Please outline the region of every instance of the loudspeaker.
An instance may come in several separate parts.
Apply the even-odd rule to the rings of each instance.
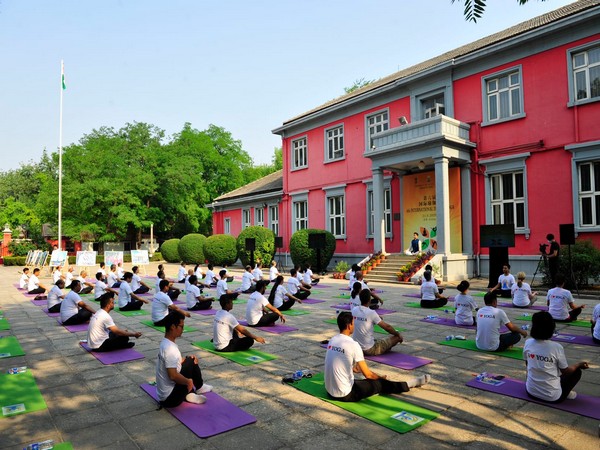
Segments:
[[[279,236],[275,236],[275,242],[274,244],[276,249],[283,248],[283,237]]]
[[[575,245],[575,233],[574,224],[559,224],[560,235],[560,239],[559,243],[562,245]]]
[[[509,258],[508,247],[489,247],[489,281],[488,288],[491,288],[497,285],[498,281],[498,277],[503,273],[502,269],[504,264],[508,264]]]
[[[313,234],[309,234],[308,237],[308,244],[309,248],[314,249],[325,249],[326,243],[326,234],[324,233],[317,233]]]
[[[246,251],[255,251],[256,238],[246,238],[245,243],[245,247]]]
[[[513,247],[515,246],[514,225],[480,225],[480,246],[490,248]]]

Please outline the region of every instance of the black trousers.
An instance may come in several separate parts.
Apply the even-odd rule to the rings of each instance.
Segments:
[[[287,299],[289,300],[285,300],[282,305],[278,308],[280,311],[284,311],[288,310],[295,304],[295,300],[293,299]]]
[[[91,318],[92,314],[91,312],[85,309],[81,308],[82,309],[79,309],[78,313],[70,317],[70,318],[63,322],[63,325],[75,325],[84,323],[89,322],[90,318]]]
[[[448,301],[447,299],[436,299],[434,300],[421,300],[420,305],[423,308],[434,308],[441,307],[446,305]]]
[[[187,355],[182,365],[180,373],[187,378],[192,378],[195,389],[199,389],[204,384],[200,368],[199,368],[198,364],[195,364],[193,358]],[[187,385],[176,384],[171,393],[164,401],[160,402],[161,406],[169,408],[178,406],[182,403],[186,396],[191,391],[188,391]]]
[[[547,401],[536,397],[528,393],[527,392],[528,396],[537,400],[542,401],[548,403],[559,403],[564,401],[572,390],[580,380],[582,375],[582,370],[579,368],[572,373],[567,375],[563,374],[560,376],[561,388],[562,392],[560,398],[554,401]]]
[[[109,332],[109,336],[102,344],[99,348],[93,351],[100,352],[105,352],[127,348],[130,348],[129,341],[129,337],[125,336],[119,336],[113,333],[114,332]]]
[[[60,311],[61,303],[59,303],[55,305],[49,308],[48,307],[48,312],[53,313],[59,313]]]
[[[348,402],[356,402],[368,397],[381,393],[384,394],[394,394],[406,392],[410,390],[406,382],[396,382],[382,379],[373,380],[369,379],[363,380],[355,380],[351,392],[343,397],[334,397],[330,395],[331,398],[339,401]]]
[[[140,310],[142,306],[144,303],[138,300],[132,299],[126,306],[122,307],[120,307],[120,311],[131,311]]]
[[[28,294],[41,294],[45,293],[45,289],[43,288],[37,287],[39,288],[34,289],[30,291],[28,291]]]
[[[310,291],[298,290],[296,294],[294,294],[295,297],[301,300],[304,300],[308,298],[311,292]]]
[[[279,315],[273,312],[265,314],[261,317],[261,318],[256,324],[252,325],[248,324],[250,326],[254,327],[271,326],[278,320],[279,316]]]
[[[499,347],[495,351],[500,352],[498,351],[503,351],[507,349],[511,346],[519,342],[521,338],[521,334],[517,332],[506,333],[500,334],[500,340]]]
[[[143,294],[149,292],[149,288],[146,286],[141,286],[135,291],[133,292],[136,294]]]
[[[254,343],[254,339],[246,336],[240,338],[236,330],[233,331],[233,336],[229,343],[226,347],[222,349],[216,351],[223,352],[232,352],[248,350]]]
[[[196,301],[198,302],[192,307],[187,309],[192,311],[199,310],[206,310],[211,309],[212,304],[212,300],[204,300],[200,301]]]
[[[571,309],[569,312],[569,316],[568,318],[563,320],[559,320],[555,319],[555,322],[571,322],[575,321],[582,311],[582,307],[578,307],[578,308]]]

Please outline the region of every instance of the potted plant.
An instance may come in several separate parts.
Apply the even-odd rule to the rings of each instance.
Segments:
[[[349,269],[350,267],[348,263],[344,261],[340,261],[335,266],[333,275],[334,279],[345,279],[346,273]]]

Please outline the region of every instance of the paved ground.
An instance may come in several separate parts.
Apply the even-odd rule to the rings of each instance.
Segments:
[[[432,374],[432,384],[403,395],[408,401],[441,412],[440,417],[410,433],[401,435],[306,395],[280,382],[282,374],[300,368],[322,371],[324,352],[317,343],[335,334],[334,326],[322,322],[335,314],[329,306],[340,300],[330,298],[346,283],[330,279],[325,282],[333,288],[322,289],[326,303],[298,307],[311,310],[311,314],[289,318],[288,324],[298,327],[300,331],[279,335],[258,332],[268,341],[260,349],[280,356],[277,360],[248,367],[243,367],[193,347],[190,342],[210,338],[212,318],[196,315],[189,320],[199,331],[183,335],[178,342],[183,354],[197,353],[206,382],[214,385],[216,392],[258,418],[258,423],[207,439],[199,439],[164,410],[157,411],[156,405],[138,386],[153,379],[157,349],[162,334],[139,324],[139,318],[112,314],[118,326],[141,330],[145,335],[137,341],[136,349],[144,353],[146,359],[105,367],[77,345],[86,333],[71,334],[46,315],[11,285],[18,280],[17,267],[0,267],[0,307],[12,326],[9,332],[19,339],[27,356],[0,360],[0,372],[22,364],[31,368],[48,406],[48,410],[0,419],[0,448],[17,449],[37,440],[71,441],[75,449],[152,449],[232,448],[257,449],[352,449],[357,448],[398,449],[423,449],[459,447],[468,449],[519,448],[537,449],[556,448],[599,449],[598,421],[507,397],[475,390],[464,386],[473,374],[486,371],[523,379],[526,369],[521,361],[436,345],[446,335],[456,333],[454,328],[418,322],[424,315],[422,310],[404,307],[402,303],[412,300],[401,295],[418,291],[414,286],[381,286],[387,307],[399,310],[384,319],[390,323],[407,329],[401,351],[433,359],[434,363],[413,372]],[[576,391],[590,395],[600,396],[600,357],[598,348],[564,344],[569,362],[584,360],[590,361],[591,369],[586,372]],[[396,380],[403,380],[412,373],[376,364],[370,366]],[[587,319],[596,300],[587,299],[583,317]],[[570,327],[569,333],[588,334],[588,329]],[[236,305],[233,312],[238,317],[243,315],[243,305]],[[176,265],[167,265],[167,275],[175,276]],[[507,308],[508,317],[515,317],[522,312]],[[154,275],[153,265],[146,270]]]

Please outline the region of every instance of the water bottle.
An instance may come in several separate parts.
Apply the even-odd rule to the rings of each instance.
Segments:
[[[462,335],[456,335],[455,334],[454,339],[459,340],[466,340],[466,337]]]
[[[434,320],[438,317],[434,315],[429,315],[425,317],[427,318],[426,319],[430,320]]]
[[[522,330],[527,330],[529,329],[529,325],[524,325],[522,326],[521,327]]]
[[[531,315],[528,313],[524,313],[523,312],[522,317],[528,317]]]
[[[454,336],[453,335],[449,335],[445,337],[446,342],[447,341],[450,341],[454,339]]]
[[[447,315],[450,311],[448,309],[445,309],[444,311]]]
[[[303,375],[303,371],[301,370],[299,370],[294,373],[292,379],[293,377],[294,381],[298,381],[298,380],[302,379]]]
[[[477,375],[476,379],[480,381],[488,377],[488,376],[487,372],[483,372],[478,375]]]

